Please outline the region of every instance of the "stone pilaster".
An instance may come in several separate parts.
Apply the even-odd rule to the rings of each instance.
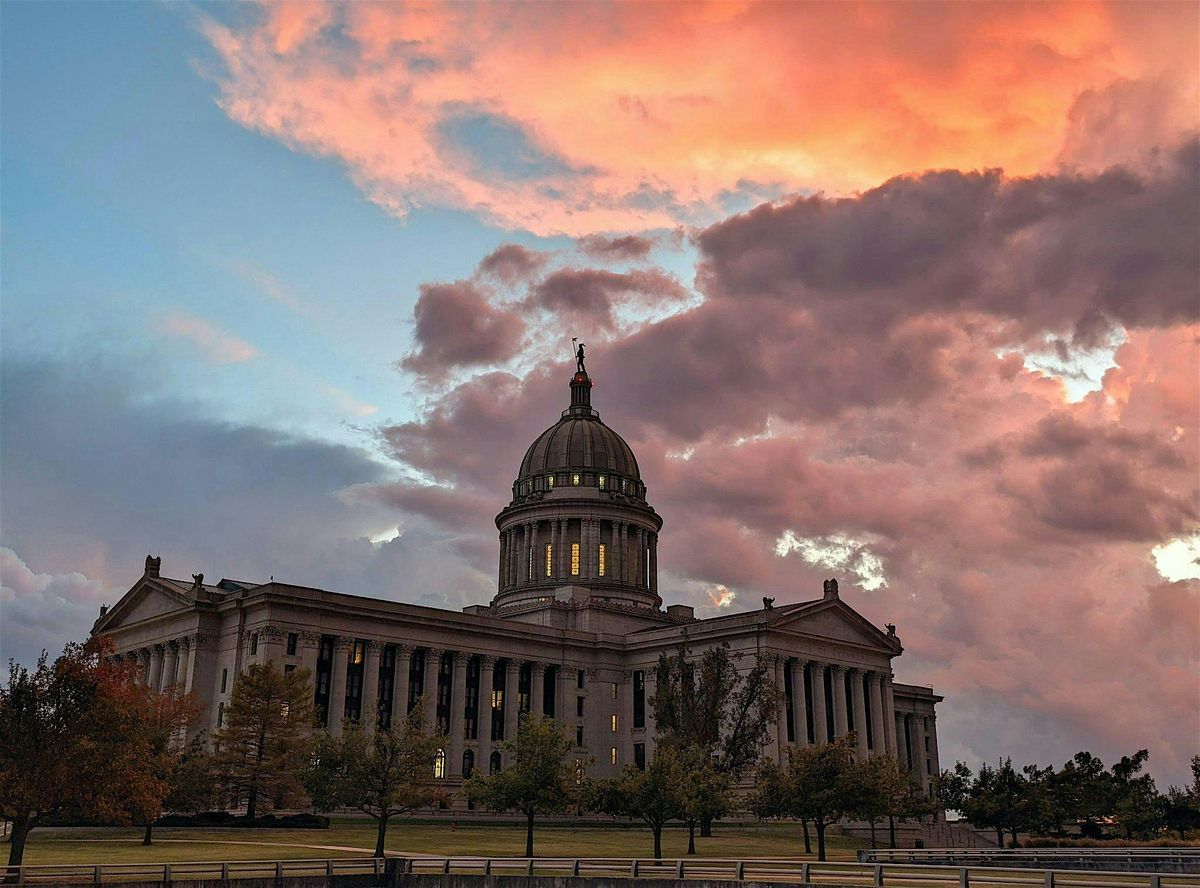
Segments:
[[[900,759],[898,735],[896,729],[896,716],[894,706],[894,693],[892,677],[890,673],[884,673],[882,683],[883,697],[885,740],[885,747],[888,753]]]
[[[166,691],[171,690],[176,686],[178,663],[178,643],[173,640],[167,642],[164,646],[164,655],[161,685],[161,690]]]
[[[545,663],[536,662],[531,665],[531,714],[536,718],[542,718],[544,713],[544,697]]]
[[[396,646],[395,670],[393,686],[392,713],[392,726],[396,725],[398,720],[406,719],[408,714],[409,687],[410,683],[411,661],[413,650],[411,646],[402,644]]]
[[[347,676],[350,651],[353,645],[353,639],[340,637],[334,639],[334,650],[329,698],[328,730],[333,736],[342,734],[345,715],[345,706],[347,686]]]
[[[825,685],[825,676],[826,664],[817,662],[813,662],[810,667],[812,683],[812,699],[814,734],[814,741],[818,745],[828,742],[829,733],[828,728],[828,716],[826,704]]]
[[[367,732],[371,733],[376,730],[379,718],[379,678],[381,651],[381,644],[376,641],[367,641],[365,645],[360,720]]]
[[[186,693],[190,692],[194,665],[194,647],[191,636],[185,636],[178,641],[179,648],[176,678],[176,684],[180,693]]]
[[[316,680],[316,671],[318,659],[320,640],[320,634],[309,631],[299,632],[298,642],[300,655],[300,667],[308,671],[309,679],[315,690]]]
[[[151,647],[150,653],[147,685],[153,690],[157,691],[161,690],[161,682],[164,650],[162,644],[156,644]]]
[[[864,673],[860,670],[854,669],[849,671],[851,686],[851,701],[853,712],[856,737],[856,753],[859,760],[865,760],[868,755],[868,739],[866,706],[864,696]]]

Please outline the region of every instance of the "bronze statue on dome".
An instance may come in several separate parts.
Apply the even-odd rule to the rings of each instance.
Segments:
[[[577,364],[577,373],[586,375],[586,371],[584,363],[585,355],[585,344],[580,342],[575,353]],[[578,342],[578,338],[572,337],[572,344]]]

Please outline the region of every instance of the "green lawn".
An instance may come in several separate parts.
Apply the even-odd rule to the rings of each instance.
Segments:
[[[266,830],[157,828],[153,847],[142,846],[140,829],[35,829],[26,848],[25,863],[29,865],[56,863],[99,863],[322,858],[367,855],[374,849],[374,824],[342,819],[327,830]],[[455,831],[447,824],[416,824],[398,820],[389,827],[387,847],[390,852],[434,855],[523,856],[525,831],[517,826],[460,825]],[[535,851],[538,856],[585,857],[649,857],[652,852],[652,837],[648,829],[544,827],[535,832]],[[733,858],[802,856],[803,845],[798,826],[764,825],[748,827],[718,827],[712,838],[696,840],[699,856]],[[852,860],[861,842],[846,837],[829,837],[829,859]],[[664,832],[663,851],[666,857],[683,856],[687,846],[686,830],[670,828]]]

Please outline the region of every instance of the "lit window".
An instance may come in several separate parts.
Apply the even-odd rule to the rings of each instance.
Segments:
[[[616,747],[612,747],[610,751],[610,761],[613,765],[617,764],[617,757],[618,755]]]
[[[581,481],[581,477],[579,473],[572,474],[572,484],[575,486],[579,486]]]
[[[571,576],[578,576],[580,572],[580,566],[579,559],[580,553],[579,551],[580,547],[578,543],[571,543]]]
[[[555,481],[555,479],[553,475],[547,477],[547,485],[548,489],[553,489]]]
[[[598,478],[598,486],[601,490],[606,488],[606,476],[601,474]]]
[[[444,779],[446,775],[445,773],[446,763],[446,755],[443,749],[438,749],[435,756],[434,769],[434,775],[435,779]]]
[[[606,548],[605,544],[599,544],[598,563],[598,572],[600,577],[605,576],[606,568]]]
[[[553,558],[553,549],[551,544],[547,544],[545,547],[545,569],[547,578],[552,576]]]
[[[610,684],[610,695],[612,700],[616,700],[618,696],[618,686],[615,682]]]
[[[532,582],[533,570],[533,549],[531,545],[528,549],[527,560],[527,580]]]
[[[354,644],[353,657],[352,663],[356,665],[363,663],[364,655],[365,643],[361,642],[357,642]]]
[[[611,731],[614,733],[618,732],[618,715],[614,713],[611,717]]]
[[[503,702],[504,690],[497,689],[492,691],[492,709],[499,710],[503,708]]]
[[[625,479],[621,479],[621,487],[622,493],[627,493],[627,483]]]

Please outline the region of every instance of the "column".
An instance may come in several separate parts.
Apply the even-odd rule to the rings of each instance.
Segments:
[[[851,701],[853,708],[854,721],[856,736],[856,749],[858,761],[865,760],[868,755],[868,744],[866,706],[864,696],[864,674],[862,670],[854,669],[849,672],[851,684]]]
[[[531,670],[531,699],[530,712],[536,718],[542,718],[544,711],[544,695],[545,663],[533,662]]]
[[[570,692],[574,685],[574,671],[559,664],[556,682],[556,718],[561,724],[566,725],[574,724],[574,701]]]
[[[368,733],[373,733],[377,728],[379,717],[379,679],[381,648],[381,644],[377,641],[370,640],[365,643],[360,721]]]
[[[835,738],[844,736],[848,731],[847,705],[845,683],[845,668],[835,665],[830,667],[831,687],[834,713],[833,714],[834,734]]]
[[[793,713],[793,728],[796,746],[801,747],[808,745],[807,734],[807,708],[804,679],[805,660],[795,660],[792,665]]]
[[[628,569],[627,565],[628,557],[628,522],[621,522],[620,527],[618,545],[619,572],[616,575],[620,583],[628,583]]]
[[[152,690],[159,691],[162,687],[161,681],[162,677],[163,657],[163,645],[157,644],[151,648],[149,667],[148,679],[147,683]]]
[[[593,538],[594,523],[592,518],[582,518],[581,523],[581,574],[584,579],[589,580],[595,579],[597,572],[594,559],[595,549]]]
[[[556,577],[561,580],[566,578],[568,574],[570,545],[568,532],[569,526],[567,519],[559,519],[559,550],[555,555],[556,567]]]
[[[166,643],[164,647],[164,659],[162,675],[162,690],[169,690],[175,687],[178,662],[178,643],[173,640]]]
[[[301,668],[309,671],[309,679],[315,691],[316,679],[316,671],[320,638],[319,634],[305,631],[300,633],[299,641],[301,662]]]
[[[411,662],[413,650],[410,645],[397,645],[395,671],[393,686],[392,713],[392,723],[393,727],[401,720],[407,719],[408,711],[409,685]]]
[[[922,794],[927,794],[929,772],[928,770],[925,749],[925,733],[923,717],[919,712],[911,716],[913,723],[913,753],[915,760],[915,770],[916,778]]]
[[[498,566],[498,588],[502,590],[505,586],[506,541],[506,534],[502,532],[498,536],[499,561]]]
[[[929,729],[927,735],[930,741],[930,750],[929,757],[931,760],[932,770],[928,773],[932,776],[940,774],[940,762],[937,739],[936,726],[936,712],[928,717]],[[939,819],[944,819],[944,810],[939,815]]]
[[[519,674],[521,663],[515,659],[509,659],[506,670],[505,679],[504,706],[504,739],[509,742],[516,737],[518,724],[519,712],[518,700]]]
[[[651,534],[651,540],[649,558],[649,587],[651,591],[657,593],[657,545],[658,539],[657,534]]]
[[[525,585],[529,583],[532,576],[532,568],[530,546],[533,526],[531,521],[524,524],[524,531],[521,541],[520,552],[519,583]]]
[[[453,654],[452,681],[450,704],[448,767],[447,774],[454,779],[463,777],[462,763],[465,735],[465,708],[467,669],[469,656],[461,651]]]
[[[426,648],[422,690],[424,721],[428,733],[433,734],[437,733],[437,702],[438,680],[441,664],[442,650],[433,648]]]
[[[544,554],[540,550],[539,538],[540,522],[535,520],[532,525],[532,532],[530,544],[530,549],[531,569],[530,576],[532,582],[539,582],[544,580],[545,569],[544,568]]]
[[[550,549],[551,554],[549,563],[550,567],[548,574],[547,572],[544,552],[539,557],[541,575],[543,580],[552,580],[556,578],[556,572],[554,568],[554,560],[559,555],[558,522],[553,519],[549,521]]]
[[[882,673],[882,679],[883,701],[884,713],[885,747],[888,753],[899,758],[899,749],[896,728],[896,719],[894,707],[894,691],[891,673]]]
[[[485,776],[490,773],[490,761],[492,749],[492,692],[496,659],[493,655],[480,658],[480,678],[477,719],[478,727],[477,731],[479,752],[478,753],[477,766]]]
[[[190,692],[194,663],[194,646],[189,635],[179,640],[179,648],[176,683],[180,693],[186,693]]]
[[[636,555],[633,561],[633,565],[635,572],[633,585],[639,588],[645,587],[645,530],[639,526],[636,531],[635,541],[636,549]]]
[[[768,735],[766,756],[775,761],[785,760],[784,748],[786,743],[786,701],[785,696],[784,673],[785,664],[782,656],[775,655],[773,669],[774,682],[778,690],[778,699],[775,722],[773,729]]]
[[[874,755],[884,755],[886,751],[886,733],[884,721],[884,712],[882,700],[883,694],[883,677],[881,673],[871,671],[868,675],[868,686],[872,734],[872,751]]]
[[[812,662],[811,667],[813,721],[814,727],[814,739],[816,744],[820,745],[828,742],[828,715],[826,710],[825,681],[825,663]]]
[[[623,675],[623,681],[619,689],[622,723],[620,734],[622,750],[622,764],[634,765],[634,736],[633,732],[634,714],[633,670],[626,670]]]
[[[516,528],[512,527],[509,531],[508,585],[511,586],[516,585],[519,569],[518,561],[519,559],[519,542]]]
[[[657,670],[652,666],[644,669],[645,679],[645,737],[646,760],[648,764],[652,758],[656,742],[656,720],[653,708],[650,703],[656,692]]]
[[[331,734],[336,736],[342,733],[344,717],[349,653],[354,639],[338,637],[334,641],[334,653],[330,688],[328,728]]]

